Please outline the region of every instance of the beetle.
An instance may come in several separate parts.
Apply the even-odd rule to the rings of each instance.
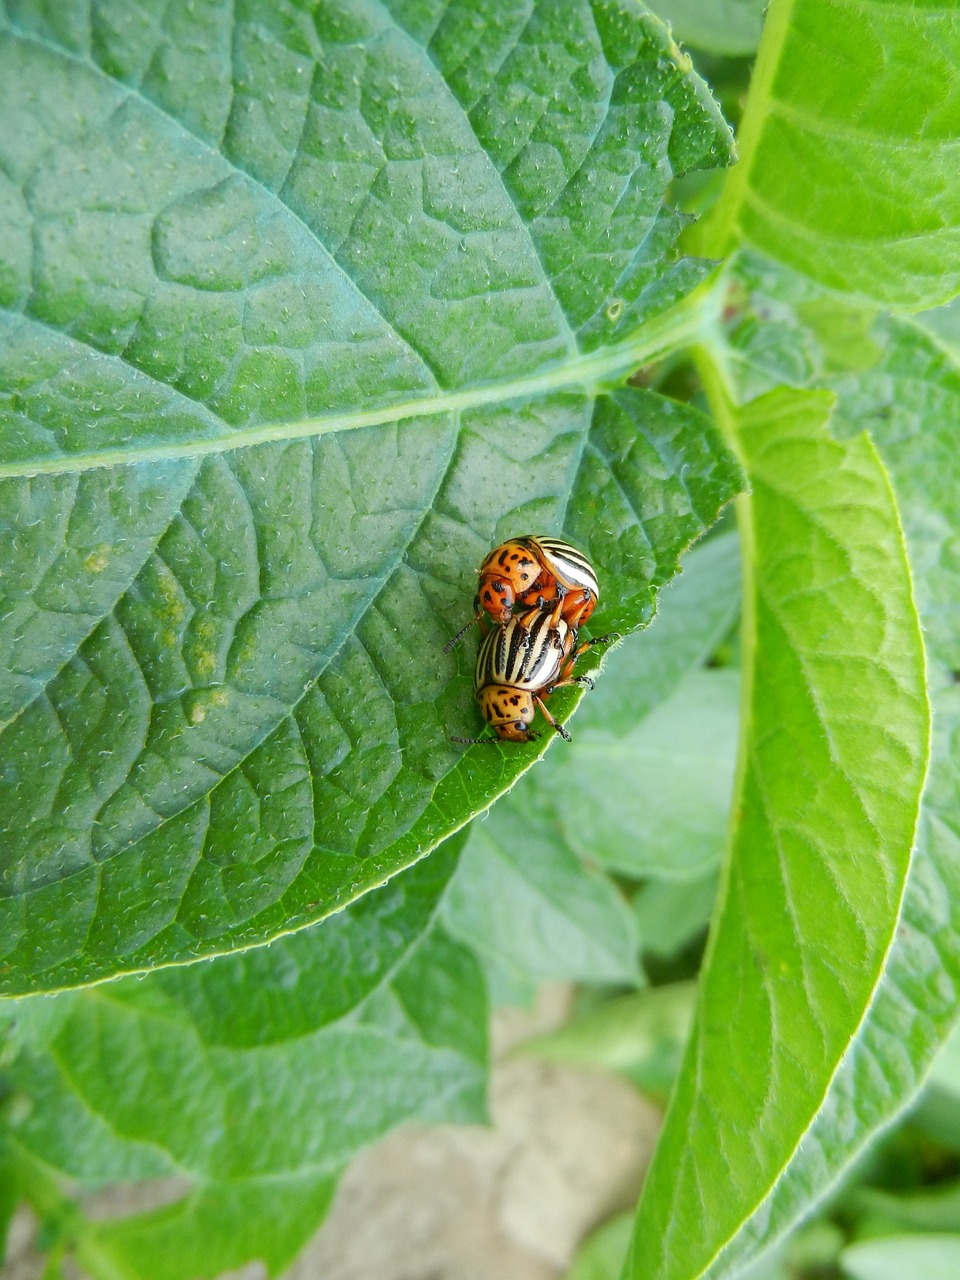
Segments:
[[[594,645],[608,642],[619,637],[616,633],[591,639],[577,646],[577,629],[568,625],[562,615],[562,597],[552,611],[536,608],[514,614],[506,624],[490,631],[481,642],[475,672],[474,691],[484,717],[497,735],[495,739],[453,738],[458,743],[472,743],[502,740],[526,743],[540,736],[530,730],[538,705],[549,725],[567,741],[571,740],[569,732],[548,712],[543,700],[557,688],[579,683],[593,687],[592,678],[573,675],[574,664],[580,655]]]
[[[482,622],[485,613],[500,626],[509,624],[516,604],[542,609],[562,600],[561,614],[567,625],[576,629],[588,620],[599,598],[599,588],[595,572],[587,557],[575,547],[560,539],[543,535],[525,535],[507,541],[491,551],[480,565],[474,617],[444,646],[447,653],[476,621]]]

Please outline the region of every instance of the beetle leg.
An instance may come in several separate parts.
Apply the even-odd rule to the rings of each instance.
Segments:
[[[575,630],[580,626],[585,614],[591,613],[594,603],[593,593],[588,589],[584,588],[581,593],[583,598],[577,611],[573,616],[567,618],[568,625]]]
[[[552,642],[556,648],[563,652],[565,647],[564,640],[561,638],[558,625],[562,616],[562,610],[563,600],[559,596],[550,617],[549,624],[551,634]]]
[[[605,635],[589,639],[582,644],[576,652],[575,657],[587,649],[595,645],[609,643],[623,638],[619,632],[611,632]]]
[[[588,685],[592,690],[595,686],[593,681],[590,677],[584,676],[572,676],[570,673],[570,664],[567,664],[565,668],[560,672],[560,678],[543,690],[543,696],[549,696],[557,689],[570,686],[576,684],[583,684]]]
[[[620,633],[612,632],[606,635],[589,639],[578,646],[573,652],[568,663],[561,674],[565,677],[571,672],[576,661],[582,654],[592,647],[599,644],[605,644],[622,638]]]
[[[567,742],[572,742],[571,736],[564,726],[557,722],[547,709],[543,701],[539,695],[535,694],[533,696],[534,700],[539,706],[546,720],[557,733]]]

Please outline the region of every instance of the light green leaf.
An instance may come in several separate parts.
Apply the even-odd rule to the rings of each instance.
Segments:
[[[305,1174],[221,1183],[207,1182],[171,1205],[127,1218],[93,1222],[78,1247],[78,1259],[91,1276],[108,1275],[119,1280],[201,1280],[255,1261],[266,1266],[268,1275],[277,1275],[294,1257],[325,1217],[336,1186],[336,1178]]]
[[[872,1187],[854,1187],[842,1200],[843,1210],[850,1213],[855,1220],[857,1235],[862,1238],[894,1234],[922,1234],[954,1231],[960,1221],[960,1183],[954,1181],[908,1193],[884,1192]]]
[[[642,980],[638,964],[639,941],[634,917],[624,897],[601,871],[583,866],[558,835],[552,816],[532,788],[512,794],[470,829],[469,839],[443,906],[444,927],[478,953],[492,979],[494,1003],[515,1002],[542,981],[583,981],[637,984]]]
[[[933,1235],[923,1236],[892,1237],[879,1240],[860,1242],[845,1249],[840,1256],[840,1263],[843,1274],[853,1280],[902,1280],[906,1277],[921,1277],[925,1280],[954,1280],[960,1270],[960,1235]]]
[[[710,1274],[711,1280],[736,1274],[740,1260],[782,1235],[820,1198],[915,1095],[934,1056],[955,1023],[960,927],[960,811],[958,805],[960,692],[951,673],[960,670],[960,638],[955,619],[960,605],[960,468],[956,446],[960,425],[960,372],[948,353],[912,324],[900,322],[891,326],[887,354],[875,373],[841,382],[839,426],[858,431],[868,426],[890,472],[903,518],[929,660],[934,717],[932,756],[901,921],[876,998],[831,1087],[822,1110],[761,1214],[749,1221]]]
[[[657,0],[652,7],[659,16],[669,22],[676,38],[699,49],[722,55],[740,55],[754,53],[759,43],[765,5],[759,0]]]
[[[603,1003],[554,1031],[525,1041],[518,1050],[545,1060],[619,1072],[645,1091],[665,1098],[673,1085],[689,1030],[696,991],[693,983],[673,983],[617,998]]]
[[[565,1280],[619,1280],[623,1261],[629,1241],[633,1217],[627,1212],[609,1220],[593,1231],[581,1245],[566,1275]]]
[[[717,893],[719,875],[715,869],[704,876],[691,880],[653,880],[641,887],[633,899],[634,912],[639,926],[643,951],[662,957],[671,957],[705,931],[711,917]]]
[[[409,0],[369,7],[320,2],[306,14],[260,0],[175,6],[161,23],[127,1],[11,0],[0,23],[0,612],[0,818],[7,857],[1,874],[2,990],[47,991],[262,943],[328,915],[417,859],[486,806],[547,748],[460,750],[447,740],[480,729],[470,687],[471,643],[445,658],[441,646],[469,613],[478,561],[503,534],[561,530],[594,559],[604,590],[597,625],[628,631],[650,618],[655,592],[741,483],[737,466],[705,417],[655,394],[615,388],[641,362],[696,330],[701,301],[680,301],[708,268],[676,256],[681,219],[662,204],[674,174],[727,161],[731,137],[708,93],[657,19],[627,4],[538,4],[529,10],[433,10]]]
[[[740,682],[736,670],[692,671],[671,696],[654,708],[631,732],[622,736],[594,727],[579,736],[577,752],[553,752],[538,773],[538,784],[556,797],[557,820],[566,843],[582,857],[638,879],[648,876],[691,878],[718,864],[723,851],[735,762]]]
[[[953,7],[929,3],[893,4],[878,0],[838,4],[830,0],[771,0],[738,143],[742,161],[726,185],[714,225],[701,242],[705,251],[721,254],[739,237],[829,287],[884,306],[914,310],[950,300],[960,288],[960,185],[956,181],[959,102],[955,70],[960,54],[960,32]]]
[[[840,445],[823,430],[832,400],[824,394],[781,391],[762,397],[738,413],[727,409],[749,472],[752,493],[740,512],[745,575],[743,668],[748,684],[730,859],[703,978],[699,1008],[684,1065],[639,1209],[627,1274],[647,1280],[700,1276],[770,1194],[810,1127],[875,993],[897,924],[927,759],[929,725],[923,652],[899,522],[884,470],[864,436]]]
[[[934,1084],[948,1091],[960,1100],[960,1029],[955,1028],[939,1050],[926,1077],[928,1084]]]
[[[485,1120],[486,1006],[480,969],[473,957],[432,923],[455,861],[450,845],[321,929],[308,930],[253,952],[56,997],[25,1001],[19,1008],[24,1027],[9,1078],[22,1103],[11,1115],[11,1135],[29,1173],[33,1162],[86,1184],[177,1174],[190,1180],[179,1199],[159,1210],[113,1222],[85,1224],[77,1258],[106,1256],[126,1275],[161,1280],[216,1273],[259,1256],[275,1271],[293,1256],[323,1217],[339,1172],[357,1150],[405,1120],[475,1122]],[[62,1007],[57,1020],[46,1013],[51,1003]],[[40,1025],[27,1035],[37,1005]]]
[[[909,1120],[911,1131],[929,1136],[940,1147],[956,1152],[960,1151],[960,1034],[956,1026],[937,1053],[926,1076],[920,1095],[910,1109]],[[948,1225],[960,1224],[960,1216]]]
[[[681,573],[660,593],[655,620],[645,632],[611,651],[604,663],[604,678],[579,710],[577,721],[577,743],[593,730],[620,735],[631,733],[642,719],[671,694],[690,670],[707,659],[737,620],[740,600],[740,566],[737,534],[730,532],[708,538],[694,546],[683,559]]]

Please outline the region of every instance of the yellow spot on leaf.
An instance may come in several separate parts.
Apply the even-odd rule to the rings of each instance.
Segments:
[[[109,547],[105,544],[101,544],[85,558],[83,563],[84,567],[88,572],[95,573],[100,573],[106,568],[110,561],[110,554]]]

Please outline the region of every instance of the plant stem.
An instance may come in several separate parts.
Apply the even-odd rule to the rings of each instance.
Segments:
[[[745,109],[737,139],[739,162],[729,170],[717,205],[710,216],[702,223],[696,241],[697,251],[707,257],[721,259],[727,256],[739,240],[739,220],[742,207],[746,200],[751,170],[756,156],[759,140],[769,112],[773,86],[793,12],[794,0],[771,0],[765,19],[758,53],[751,80]]]

